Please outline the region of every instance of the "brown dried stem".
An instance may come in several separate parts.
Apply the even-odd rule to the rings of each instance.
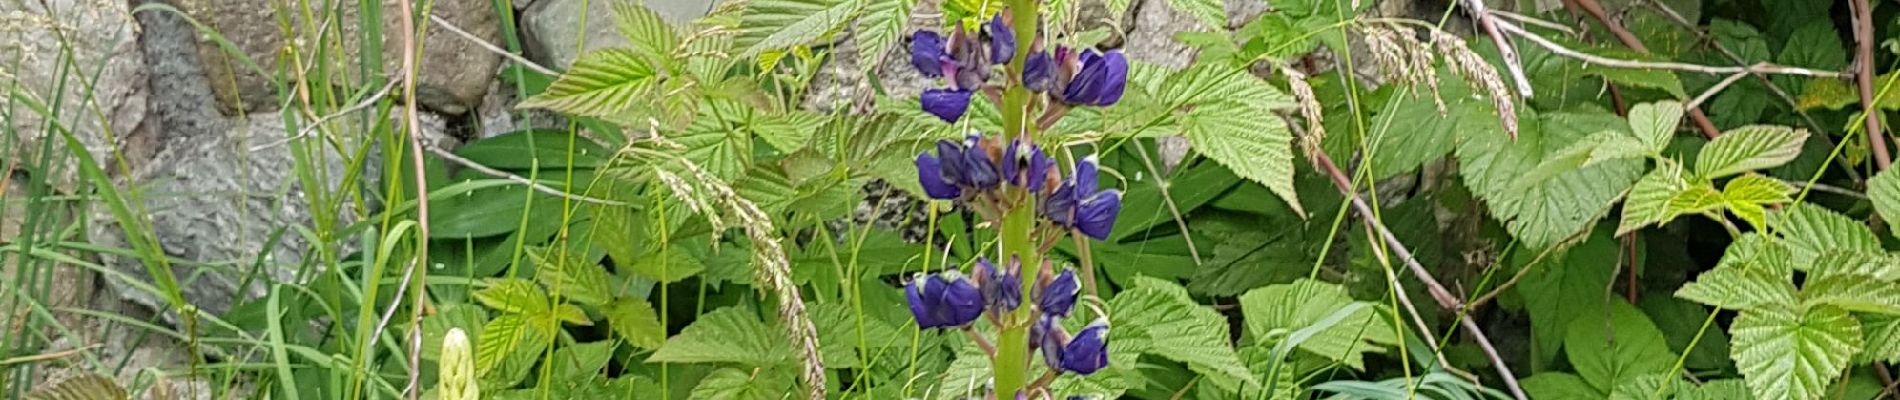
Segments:
[[[404,109],[404,123],[408,138],[417,200],[417,236],[424,239],[416,241],[416,262],[404,271],[401,287],[408,287],[413,281],[416,285],[412,306],[413,311],[409,329],[408,375],[405,390],[408,400],[416,400],[420,394],[419,382],[420,351],[422,346],[421,327],[422,311],[426,288],[426,271],[429,265],[428,260],[429,214],[426,178],[419,119],[415,101],[417,72],[416,64],[420,54],[415,18],[410,1],[398,1],[401,15],[402,59],[401,63]],[[395,303],[402,302],[399,296]]]
[[[1877,169],[1883,171],[1891,165],[1892,161],[1886,142],[1886,135],[1882,132],[1879,119],[1880,111],[1879,106],[1874,101],[1875,93],[1873,83],[1874,76],[1872,51],[1874,43],[1871,7],[1867,0],[1857,0],[1849,2],[1850,8],[1854,13],[1853,25],[1856,42],[1855,74],[1860,98],[1864,111],[1865,132],[1870,141]]]
[[[1421,282],[1427,286],[1427,290],[1442,309],[1459,313],[1460,325],[1477,341],[1514,397],[1519,400],[1528,400],[1516,378],[1482,330],[1471,318],[1463,314],[1466,310],[1460,299],[1453,295],[1426,270],[1396,236],[1387,229],[1367,203],[1359,197],[1347,175],[1341,171],[1328,155],[1321,153],[1313,160],[1332,180],[1338,190],[1349,199],[1352,209],[1383,241],[1389,248],[1390,252],[1401,260]],[[1401,284],[1396,278],[1388,274],[1396,291],[1403,292]]]
[[[1508,71],[1512,76],[1519,94],[1524,98],[1528,99],[1533,97],[1533,92],[1529,81],[1520,64],[1520,58],[1510,41],[1499,29],[1499,25],[1507,23],[1496,19],[1482,0],[1462,0],[1461,3],[1466,11],[1471,14],[1485,32],[1494,42]]]

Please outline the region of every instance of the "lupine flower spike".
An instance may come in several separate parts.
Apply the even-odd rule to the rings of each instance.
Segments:
[[[961,327],[972,322],[980,316],[985,305],[981,290],[953,270],[934,275],[916,275],[906,289],[906,295],[910,308],[920,327],[924,329]]]
[[[1020,271],[1020,259],[1012,259],[1006,271],[998,268],[985,258],[979,258],[976,262],[976,275],[985,303],[991,312],[1003,313],[1015,310],[1022,302]]]
[[[1074,338],[1070,340],[1060,353],[1060,364],[1061,369],[1083,375],[1089,375],[1107,366],[1109,362],[1107,344],[1108,327],[1105,320],[1097,320],[1077,333]]]
[[[910,46],[912,66],[925,76],[935,78],[946,78],[949,87],[926,89],[920,97],[920,102],[924,110],[947,122],[955,123],[966,112],[975,91],[983,89],[990,77],[990,70],[993,65],[1005,64],[1011,60],[1016,50],[1016,38],[1000,13],[983,27],[975,37],[959,26],[946,41],[942,35],[931,31],[919,31],[912,34]]]

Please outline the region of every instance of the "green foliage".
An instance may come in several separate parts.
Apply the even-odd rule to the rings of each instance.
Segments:
[[[1309,280],[1300,280],[1290,284],[1267,286],[1250,291],[1239,298],[1248,333],[1264,343],[1282,343],[1291,344],[1304,351],[1359,369],[1365,369],[1363,358],[1364,353],[1381,353],[1399,341],[1398,333],[1390,324],[1389,315],[1375,303],[1354,302],[1342,286]]]
[[[1753,393],[1762,398],[1810,399],[1823,397],[1830,381],[1839,376],[1855,352],[1859,351],[1862,339],[1858,322],[1841,308],[1823,305],[1797,307],[1784,304],[1770,304],[1744,310],[1736,319],[1731,329],[1734,339],[1732,355]]]

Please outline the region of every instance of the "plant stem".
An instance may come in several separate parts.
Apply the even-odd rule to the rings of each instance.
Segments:
[[[1007,10],[1013,32],[1019,43],[1008,66],[1005,81],[1006,89],[1000,109],[1004,115],[1005,144],[1017,139],[1034,143],[1034,126],[1028,123],[1031,115],[1030,92],[1020,84],[1025,62],[1036,39],[1039,21],[1039,0],[1007,0]],[[997,342],[997,351],[992,366],[997,398],[1011,399],[1026,385],[1029,360],[1028,349],[1029,307],[1019,307],[1010,315],[1002,320]],[[1036,269],[1041,262],[1036,243],[1031,240],[1035,226],[1035,195],[1024,192],[1020,202],[1006,213],[1001,226],[1002,248],[998,263],[1009,263],[1011,256],[1019,257],[1024,272]],[[1029,304],[1031,292],[1037,279],[1033,274],[1021,278],[1022,286],[1023,304]],[[1004,192],[1009,196],[1017,193]]]
[[[1858,85],[1858,91],[1865,115],[1863,119],[1866,132],[1878,171],[1883,171],[1891,165],[1892,161],[1886,142],[1886,135],[1882,133],[1879,118],[1881,109],[1875,102],[1872,47],[1874,43],[1871,4],[1866,0],[1857,0],[1849,3],[1854,13],[1854,34],[1856,41],[1856,70],[1854,74]]]

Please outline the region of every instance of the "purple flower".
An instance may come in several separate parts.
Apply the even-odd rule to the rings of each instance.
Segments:
[[[1115,189],[1097,190],[1097,177],[1099,169],[1096,159],[1092,156],[1078,163],[1069,180],[1044,199],[1041,205],[1043,216],[1058,226],[1075,228],[1085,235],[1098,240],[1106,240],[1113,227],[1121,206],[1121,193]]]
[[[937,199],[953,199],[961,197],[961,191],[954,181],[943,174],[942,162],[939,158],[931,156],[927,152],[919,154],[916,160],[916,166],[918,170],[920,183],[925,192],[929,197]]]
[[[1039,192],[1046,186],[1056,162],[1038,147],[1028,142],[1018,139],[1005,149],[1001,167],[1003,176],[1007,178],[1007,183],[1027,189],[1032,192]]]
[[[910,45],[911,58],[910,62],[919,72],[928,77],[935,78],[944,76],[946,70],[945,66],[950,64],[950,57],[945,51],[944,38],[938,33],[931,31],[919,31],[912,34]]]
[[[1068,316],[1076,301],[1080,290],[1080,281],[1071,268],[1060,273],[1050,282],[1039,291],[1037,302],[1038,308],[1045,315],[1059,317],[1064,317]]]
[[[1054,59],[1046,52],[1037,51],[1032,53],[1025,59],[1023,78],[1025,87],[1033,92],[1041,93],[1050,91],[1057,87],[1058,73]]]
[[[920,328],[958,327],[966,325],[978,318],[983,310],[983,298],[979,288],[952,270],[939,274],[926,276],[919,273],[906,288],[906,296],[911,310]]]
[[[1029,343],[1033,350],[1040,349],[1046,365],[1053,370],[1059,370],[1065,343],[1068,343],[1068,335],[1060,325],[1057,318],[1045,316],[1039,319],[1031,326]]]
[[[1083,375],[1089,375],[1107,366],[1109,361],[1108,356],[1107,340],[1108,328],[1106,321],[1098,320],[1077,333],[1063,348],[1061,352],[1059,365],[1061,369]]]
[[[934,157],[928,152],[920,153],[915,161],[919,171],[919,182],[929,197],[937,199],[958,199],[972,192],[993,189],[998,186],[1002,178],[988,150],[982,147],[981,139],[973,134],[961,143],[941,139],[937,144],[937,153]]]
[[[974,92],[970,90],[944,89],[927,89],[920,95],[920,102],[923,109],[927,112],[949,123],[955,123],[967,110]]]
[[[1007,271],[999,270],[995,265],[985,258],[980,258],[976,261],[975,274],[979,282],[986,305],[994,312],[1006,312],[1015,310],[1022,302],[1022,292],[1020,274],[1020,259],[1012,259]]]
[[[1110,51],[1105,54],[1090,50],[1080,52],[1080,67],[1067,84],[1062,94],[1062,99],[1065,103],[1080,105],[1105,106],[1118,102],[1125,90],[1128,68],[1127,60],[1120,51]]]
[[[987,36],[991,61],[995,64],[1004,64],[1010,62],[1014,55],[1016,48],[1016,38],[1013,31],[1004,18],[1004,13],[998,13],[983,27],[983,33]]]

